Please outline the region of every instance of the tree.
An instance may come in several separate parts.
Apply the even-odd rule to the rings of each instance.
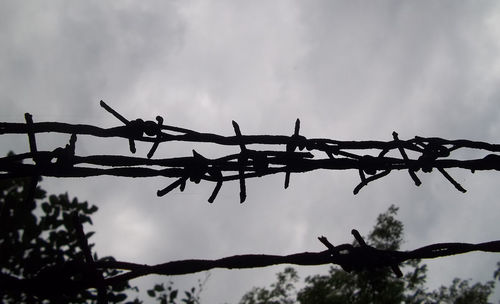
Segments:
[[[98,210],[97,206],[85,202],[81,202],[76,198],[70,199],[68,194],[50,195],[46,202],[46,192],[38,186],[34,187],[33,178],[17,178],[13,179],[0,179],[0,303],[95,303],[99,300],[97,290],[82,288],[91,274],[85,273],[85,269],[79,269],[79,275],[74,275],[75,268],[81,267],[84,256],[75,233],[75,214],[78,214],[79,222],[92,224],[91,216]],[[199,292],[201,286],[185,292],[183,298],[177,296],[178,292],[170,282],[166,287],[162,284],[156,284],[147,294],[159,303],[172,304],[181,302],[188,304],[199,303]],[[107,288],[106,297],[108,303],[121,303],[127,301],[129,292],[138,292],[137,287],[133,287],[127,281]],[[118,275],[118,270],[105,270],[104,277]],[[114,260],[113,256],[99,259],[94,253],[93,260]],[[87,232],[85,236],[88,240],[95,232]],[[139,299],[135,299],[126,303],[142,303]]]
[[[244,295],[240,302],[246,304],[293,304],[295,301],[294,297],[296,296],[294,283],[296,283],[299,279],[298,275],[295,269],[291,267],[287,267],[284,271],[277,274],[277,282],[272,284],[271,285],[271,290],[255,287]]]
[[[46,192],[37,186],[33,193],[27,190],[32,188],[33,178],[0,179],[0,226],[0,265],[2,278],[1,295],[2,301],[6,303],[21,303],[25,302],[34,303],[46,299],[56,302],[86,303],[87,300],[97,300],[97,292],[85,290],[77,290],[78,285],[85,284],[85,277],[73,277],[71,273],[72,268],[79,267],[78,262],[84,259],[83,253],[79,246],[75,231],[73,216],[77,211],[81,223],[92,223],[90,216],[97,211],[97,207],[86,202],[81,202],[76,198],[70,199],[68,194],[50,195],[48,201],[42,202],[37,209],[37,202],[46,198]],[[133,288],[127,283],[108,289],[108,302],[117,303],[126,299],[125,290]],[[95,232],[88,232],[85,237],[90,238]],[[105,274],[114,276],[115,272],[110,272]],[[113,257],[104,257],[106,261]]]
[[[302,304],[341,303],[486,303],[494,287],[494,281],[490,281],[484,284],[476,283],[471,286],[468,280],[455,279],[450,287],[444,287],[432,292],[426,292],[425,285],[427,267],[418,260],[413,260],[403,265],[407,271],[401,279],[396,278],[388,268],[381,268],[374,270],[365,270],[348,273],[339,268],[331,267],[327,275],[318,275],[307,277],[303,288],[296,293],[295,299],[291,297],[291,291],[296,290],[294,285],[298,280],[297,272],[292,268],[286,268],[284,272],[278,274],[277,282],[272,284],[270,289],[264,288],[254,288],[242,297],[240,304],[263,304],[294,303],[298,302]],[[374,228],[367,237],[367,243],[376,248],[383,249],[397,250],[403,240],[403,223],[396,219],[398,208],[393,205],[384,213],[379,215]],[[500,269],[495,272],[495,277],[500,278]]]
[[[494,281],[489,281],[484,284],[476,283],[472,286],[470,286],[470,280],[463,280],[455,278],[449,287],[442,286],[437,290],[429,294],[428,296],[431,301],[435,303],[453,303],[457,304],[478,303],[488,303],[488,298],[494,287]]]

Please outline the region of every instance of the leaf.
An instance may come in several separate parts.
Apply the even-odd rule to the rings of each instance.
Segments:
[[[59,201],[57,196],[55,195],[50,195],[49,197],[49,201],[52,206],[54,206],[58,204],[58,200]]]
[[[80,215],[79,217],[82,224],[86,223],[90,223],[91,225],[93,224],[91,218],[89,216],[85,215]]]
[[[98,209],[98,207],[94,205],[93,205],[87,210],[88,214],[90,214],[95,213]]]
[[[78,207],[79,203],[77,198],[76,197],[74,198],[73,199],[70,204],[70,206],[76,209],[78,209]],[[67,197],[67,192],[66,195]]]
[[[173,290],[170,294],[170,302],[174,302],[174,301],[176,298],[178,294],[178,290]]]
[[[49,214],[50,212],[50,204],[47,202],[43,202],[41,206],[43,211],[44,211],[45,214]]]
[[[116,302],[120,302],[125,300],[127,297],[127,295],[123,293],[115,295],[113,300]]]
[[[37,190],[36,188],[34,198],[37,199],[42,199],[46,197],[46,191],[45,191],[39,187],[37,187]]]
[[[162,284],[155,284],[154,289],[157,292],[161,292],[165,290],[164,285]]]

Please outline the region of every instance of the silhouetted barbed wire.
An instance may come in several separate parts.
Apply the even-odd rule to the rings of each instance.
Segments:
[[[194,273],[215,268],[238,269],[264,267],[282,264],[291,264],[307,266],[329,264],[335,264],[341,266],[343,270],[349,272],[353,271],[370,270],[383,267],[391,267],[396,275],[401,278],[402,274],[399,268],[399,264],[412,259],[427,259],[454,255],[473,251],[500,252],[500,240],[476,244],[462,243],[440,243],[434,244],[410,251],[402,251],[377,249],[365,243],[357,230],[353,229],[352,233],[355,237],[359,245],[345,244],[334,246],[324,236],[317,238],[329,249],[319,252],[305,252],[282,256],[278,255],[253,254],[239,255],[213,260],[201,260],[197,259],[176,261],[155,265],[147,265],[116,261],[95,262],[100,269],[110,268],[114,269],[127,270],[130,271],[105,280],[109,285],[124,279],[128,280],[145,275],[153,274],[166,275],[177,275]]]
[[[466,191],[445,169],[458,168],[470,170],[500,170],[500,145],[468,140],[450,140],[434,137],[418,137],[408,140],[401,140],[395,131],[390,141],[342,141],[318,138],[306,138],[300,134],[300,120],[296,120],[293,135],[246,135],[235,121],[231,122],[235,135],[227,136],[200,132],[164,124],[164,118],[157,116],[156,121],[128,120],[101,100],[101,106],[124,125],[111,128],[101,128],[96,126],[55,122],[34,122],[30,114],[25,113],[25,123],[0,123],[0,134],[26,134],[31,151],[0,158],[0,178],[32,177],[27,201],[32,200],[38,176],[67,177],[87,177],[103,175],[131,177],[149,177],[158,176],[176,179],[165,187],[157,191],[158,196],[162,196],[177,188],[183,191],[187,182],[199,183],[204,180],[216,184],[208,200],[213,203],[224,182],[239,180],[240,190],[240,202],[246,201],[246,179],[281,173],[285,175],[284,188],[289,187],[291,173],[302,173],[320,169],[337,170],[355,170],[359,172],[360,182],[354,189],[354,194],[358,193],[364,186],[397,170],[406,170],[417,187],[421,183],[417,172],[429,173],[436,169],[460,192]],[[217,268],[252,268],[283,264],[309,265],[338,264],[346,271],[370,270],[381,267],[390,267],[398,277],[403,275],[398,265],[408,260],[434,258],[475,251],[500,252],[500,240],[477,244],[461,243],[438,243],[410,251],[398,251],[377,249],[368,245],[356,230],[351,231],[360,246],[348,244],[334,246],[324,237],[318,238],[328,249],[320,252],[306,252],[282,256],[258,254],[238,255],[215,260],[199,260],[193,259],[174,261],[156,265],[146,265],[110,260],[96,260],[96,255],[92,255],[88,241],[77,214],[74,214],[74,227],[79,246],[84,254],[84,260],[72,261],[44,268],[34,278],[22,279],[0,272],[0,290],[13,290],[44,295],[61,293],[60,286],[65,286],[68,292],[76,292],[90,288],[96,288],[99,303],[106,303],[106,288],[142,276],[151,274],[170,275],[186,274]],[[80,156],[76,155],[77,139],[81,134],[104,138],[115,137],[127,139],[131,153],[136,153],[136,141],[152,144],[146,157],[136,157],[120,155],[100,155]],[[170,142],[193,142],[238,147],[240,152],[209,159],[193,149],[192,155],[159,159],[152,158],[160,145]],[[50,151],[39,151],[36,141],[36,134],[51,132],[71,135],[67,145]],[[473,148],[487,153],[483,158],[463,160],[450,158],[453,151]],[[126,272],[110,277],[103,277],[103,270],[120,270]],[[259,150],[251,149],[251,145],[264,145],[267,149]],[[276,150],[276,146],[284,146],[283,150]]]
[[[25,292],[39,296],[43,298],[62,293],[76,293],[91,288],[98,289],[98,303],[106,303],[106,287],[122,284],[138,277],[154,274],[161,275],[176,275],[189,274],[209,270],[214,268],[239,269],[265,267],[281,264],[312,265],[336,264],[346,271],[368,271],[389,266],[398,278],[404,276],[399,267],[401,263],[414,259],[428,259],[465,253],[473,251],[500,252],[500,240],[476,244],[462,243],[437,243],[410,251],[384,250],[367,245],[357,230],[351,230],[359,246],[344,244],[335,247],[323,236],[318,238],[328,249],[320,252],[306,252],[287,255],[275,255],[255,254],[237,255],[214,260],[189,259],[169,262],[156,265],[149,265],[110,260],[94,260],[90,251],[85,234],[75,213],[75,228],[78,242],[85,256],[85,260],[71,260],[64,263],[44,268],[31,279],[21,279],[5,273],[0,273],[0,290]],[[113,270],[126,271],[116,275],[103,278],[103,270]],[[65,290],[61,290],[60,286],[65,286]]]
[[[300,119],[296,120],[294,131],[291,136],[277,135],[244,135],[236,121],[232,122],[235,135],[229,136],[198,132],[183,128],[165,125],[163,117],[157,116],[156,121],[128,120],[101,100],[101,106],[125,125],[111,128],[101,128],[96,126],[55,122],[33,122],[31,115],[27,113],[25,117],[26,123],[0,123],[0,134],[27,134],[29,139],[30,152],[0,158],[0,177],[7,178],[25,176],[86,177],[104,175],[134,177],[148,177],[159,176],[177,179],[156,193],[162,196],[177,188],[183,191],[187,181],[198,183],[205,180],[216,184],[208,200],[213,203],[224,182],[238,180],[240,185],[240,203],[246,200],[246,179],[281,173],[285,174],[284,188],[289,186],[291,173],[302,173],[320,169],[337,170],[353,169],[359,171],[360,183],[353,189],[355,195],[367,184],[383,177],[395,170],[407,170],[417,187],[421,182],[416,173],[420,171],[428,173],[436,169],[458,190],[462,192],[466,191],[445,169],[458,168],[472,170],[500,170],[500,145],[477,141],[463,140],[450,140],[434,137],[416,137],[409,140],[401,140],[396,132],[392,133],[393,139],[389,141],[342,141],[318,138],[306,138],[300,134]],[[75,154],[78,135],[89,135],[97,137],[117,137],[127,139],[131,153],[136,153],[136,142],[153,143],[145,158],[119,155],[103,155],[79,156]],[[240,152],[216,158],[208,158],[193,150],[192,155],[170,158],[152,159],[159,145],[174,141],[183,142],[206,143],[229,146],[239,146]],[[64,148],[60,147],[52,151],[41,151],[37,150],[35,134],[53,132],[71,135],[69,142]],[[451,159],[451,153],[460,149],[474,149],[488,152],[483,158],[465,160]],[[276,145],[285,147],[284,151],[269,150],[255,150],[248,147],[255,144],[266,145],[276,149]],[[370,149],[372,154],[356,152]],[[387,156],[391,152],[397,152],[400,156]],[[33,163],[23,163],[24,160],[33,160]],[[417,154],[412,159],[408,153]],[[325,155],[322,159],[315,154]]]

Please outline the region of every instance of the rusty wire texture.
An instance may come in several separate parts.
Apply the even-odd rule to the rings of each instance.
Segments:
[[[335,170],[355,170],[359,172],[360,181],[353,191],[356,195],[364,186],[397,170],[406,170],[416,186],[422,184],[416,172],[428,173],[436,169],[459,191],[467,192],[446,170],[452,168],[472,170],[500,170],[500,145],[477,141],[463,140],[450,140],[434,137],[417,137],[402,141],[394,131],[390,141],[343,141],[319,138],[306,138],[300,134],[300,119],[296,120],[293,135],[244,135],[238,123],[233,121],[234,136],[226,136],[200,132],[164,124],[164,118],[156,116],[156,121],[128,120],[101,100],[101,106],[121,122],[121,126],[110,128],[101,128],[96,126],[55,122],[34,122],[30,113],[25,115],[26,123],[0,123],[0,134],[28,134],[30,152],[0,158],[0,179],[23,176],[86,177],[105,175],[132,177],[149,177],[158,176],[176,179],[157,192],[157,196],[163,196],[177,188],[183,191],[188,181],[195,183],[206,181],[216,184],[208,200],[212,204],[224,182],[239,181],[241,204],[247,197],[246,184],[247,179],[281,173],[285,173],[284,188],[289,187],[291,173],[302,173],[320,169]],[[145,158],[120,155],[100,155],[80,156],[76,155],[77,138],[80,134],[106,138],[117,137],[127,139],[131,153],[136,153],[136,142],[150,143],[151,147]],[[160,159],[152,158],[159,145],[174,142],[209,143],[217,145],[240,147],[239,153],[208,159],[193,149],[192,155]],[[48,132],[71,134],[69,143],[52,151],[37,151],[35,135]],[[486,152],[484,157],[475,159],[451,159],[452,152],[466,149]],[[252,150],[251,145],[268,146],[275,149]],[[277,151],[275,146],[285,146]],[[33,163],[22,163],[30,159]]]
[[[128,120],[101,100],[101,106],[123,124],[112,128],[101,128],[96,126],[55,122],[34,122],[30,114],[25,113],[25,123],[0,123],[0,134],[24,134],[28,136],[30,152],[0,158],[0,178],[33,177],[33,191],[38,176],[65,177],[87,177],[103,175],[131,177],[149,177],[158,176],[176,179],[164,188],[157,191],[157,196],[162,196],[177,188],[183,191],[187,182],[198,183],[205,180],[216,184],[208,200],[212,204],[224,182],[239,181],[241,204],[246,200],[246,179],[281,173],[285,175],[284,188],[289,186],[291,174],[307,172],[320,169],[337,170],[355,170],[359,172],[360,181],[353,191],[355,195],[367,184],[383,177],[396,170],[406,170],[416,186],[422,184],[416,172],[431,173],[435,168],[460,192],[466,191],[446,170],[452,168],[471,170],[500,170],[500,145],[476,141],[421,137],[401,141],[395,131],[390,141],[342,141],[318,138],[306,138],[300,134],[300,120],[296,120],[293,135],[244,135],[236,121],[232,122],[235,135],[227,136],[200,132],[164,124],[164,118],[157,116],[156,121]],[[58,288],[58,281],[73,285],[73,290],[97,288],[101,304],[106,302],[105,288],[138,277],[150,274],[171,275],[187,274],[217,268],[251,268],[282,264],[310,265],[337,264],[347,271],[369,270],[381,267],[390,267],[398,278],[402,275],[399,265],[406,260],[434,258],[475,251],[500,252],[500,240],[478,244],[460,243],[439,243],[408,251],[381,250],[367,245],[356,230],[351,231],[359,246],[348,244],[334,246],[324,237],[317,238],[328,248],[320,252],[305,252],[283,256],[259,254],[238,255],[215,260],[190,260],[173,261],[156,265],[147,265],[116,261],[94,261],[82,227],[75,213],[75,236],[85,256],[85,261],[70,261],[42,271],[34,279],[21,279],[0,273],[0,289],[13,289],[36,293],[45,292],[48,285]],[[152,145],[146,157],[135,157],[119,155],[101,155],[77,156],[77,136],[87,135],[105,138],[116,137],[127,139],[131,154],[136,152],[136,142],[146,142]],[[193,150],[192,155],[161,159],[152,158],[159,145],[174,141],[200,143],[239,147],[239,153],[222,156],[218,158],[208,158]],[[36,134],[52,132],[71,135],[67,145],[51,151],[38,151],[36,143]],[[486,152],[482,158],[462,160],[450,158],[453,151],[471,149]],[[254,150],[249,147],[255,144],[274,147],[285,146],[282,150]],[[102,274],[103,269],[113,269],[125,271],[118,275],[105,278]]]

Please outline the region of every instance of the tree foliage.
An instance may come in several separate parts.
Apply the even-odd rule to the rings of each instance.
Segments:
[[[89,275],[84,268],[73,271],[83,265],[84,255],[78,243],[74,225],[73,217],[76,211],[82,223],[92,224],[91,216],[98,210],[97,206],[82,202],[75,198],[70,199],[69,194],[51,195],[47,198],[46,192],[37,185],[35,189],[32,178],[17,178],[15,179],[0,179],[0,302],[5,303],[96,303],[98,298],[97,290],[90,288],[83,288]],[[201,286],[185,291],[181,297],[170,281],[166,288],[163,284],[157,284],[146,293],[159,303],[172,304],[180,303],[191,304],[199,303],[199,293]],[[143,303],[137,298],[131,301],[129,297],[132,292],[138,292],[138,288],[126,282],[107,287],[106,296],[108,303]],[[105,270],[103,275],[107,277],[117,275],[119,270]],[[94,261],[114,260],[113,256],[100,258],[94,253]],[[94,232],[86,232],[87,239],[91,238]]]
[[[305,279],[305,286],[293,295],[291,292],[296,290],[295,284],[299,279],[296,271],[292,268],[286,268],[283,272],[278,274],[277,282],[266,288],[255,287],[242,297],[240,304],[280,304],[285,303],[317,304],[352,303],[357,304],[382,303],[486,303],[493,290],[495,283],[492,281],[470,285],[470,280],[455,279],[449,288],[444,286],[433,292],[427,292],[425,286],[427,267],[418,260],[412,260],[404,264],[405,275],[400,279],[395,277],[390,268],[382,268],[368,271],[364,270],[349,273],[332,266],[327,274],[310,276]],[[375,248],[397,250],[403,241],[403,223],[396,218],[398,208],[391,205],[386,212],[379,215],[373,229],[367,237],[367,243]],[[495,273],[495,277],[500,279],[500,268]]]
[[[295,269],[291,267],[287,267],[284,271],[277,274],[277,281],[270,286],[270,290],[265,288],[259,288],[255,287],[244,295],[239,304],[291,304],[295,303],[296,289],[294,283],[298,282],[299,278]]]
[[[95,205],[91,205],[87,202],[81,202],[76,198],[70,199],[67,193],[59,195],[50,195],[47,200],[46,192],[37,186],[33,193],[27,190],[33,188],[33,180],[30,178],[0,179],[0,208],[1,212],[0,245],[0,269],[3,283],[0,287],[1,298],[4,303],[34,303],[46,301],[56,302],[87,303],[87,301],[97,301],[97,291],[78,288],[85,285],[86,275],[75,277],[73,270],[83,263],[84,257],[75,234],[73,215],[77,212],[82,223],[92,224],[91,215],[95,213],[98,209]],[[108,288],[107,298],[110,303],[118,303],[127,299],[125,291],[133,288],[127,282]],[[119,271],[109,270],[104,275],[116,275]],[[95,232],[87,232],[85,237],[90,238]],[[9,278],[15,277],[24,281],[16,282]],[[113,257],[104,257],[100,260],[109,260]],[[93,259],[98,260],[97,254]]]
[[[97,207],[70,197],[66,194],[48,196],[32,177],[10,179],[0,179],[0,299],[2,303],[96,303],[99,295],[95,289],[85,287],[91,275],[83,266],[85,258],[75,232],[74,214],[78,214],[81,223],[91,225],[91,216],[97,212]],[[300,281],[297,273],[291,266],[277,274],[277,281],[268,288],[253,288],[241,298],[240,304],[349,303],[486,303],[496,282],[473,283],[469,280],[455,279],[450,286],[427,292],[425,286],[427,267],[418,260],[412,260],[403,264],[405,273],[402,279],[394,277],[389,269],[382,268],[368,271],[347,272],[331,266],[328,274],[311,276],[305,279],[305,286],[299,290],[295,285]],[[392,205],[386,212],[378,216],[376,224],[366,239],[368,244],[378,249],[397,250],[403,241],[403,225],[396,217],[398,208]],[[199,304],[203,284],[180,293],[171,282],[167,284],[155,284],[146,294],[156,302],[163,304]],[[137,298],[131,301],[128,296],[137,289],[125,281],[106,288],[108,303],[143,303]],[[120,271],[109,269],[103,272],[104,277],[116,276]],[[493,276],[500,281],[500,261]],[[97,261],[115,260],[111,257],[98,258],[95,253],[93,259]],[[86,232],[86,238],[90,239],[95,232]]]
[[[489,281],[484,284],[480,283],[476,283],[470,286],[470,280],[463,280],[455,278],[449,287],[442,286],[437,290],[428,295],[431,301],[437,303],[453,303],[457,304],[478,303],[488,303],[488,298],[491,294],[495,284],[495,281]]]

